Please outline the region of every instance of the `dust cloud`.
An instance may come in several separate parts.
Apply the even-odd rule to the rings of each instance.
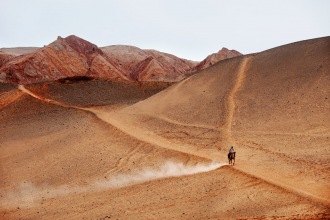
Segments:
[[[52,198],[63,196],[74,193],[86,192],[89,191],[89,187],[73,186],[65,185],[58,187],[52,187],[48,185],[36,185],[31,182],[25,182],[18,185],[15,190],[9,191],[0,191],[1,196],[0,201],[1,206],[6,207],[25,208],[29,208],[34,206],[38,203],[42,202],[42,200]]]
[[[100,191],[108,189],[114,189],[141,183],[153,180],[171,177],[175,177],[200,173],[211,171],[227,164],[224,163],[216,163],[214,162],[207,164],[185,165],[181,163],[169,161],[159,167],[149,167],[123,174],[109,175],[106,180],[101,180],[90,183],[88,186],[73,186],[65,185],[58,187],[53,187],[45,185],[38,186],[30,182],[25,182],[16,187],[16,189],[12,191],[0,191],[1,196],[0,201],[2,206],[7,207],[11,207],[28,208],[36,205],[46,199],[69,195],[68,194],[82,193],[96,191]]]
[[[182,163],[178,163],[169,161],[163,165],[158,168],[145,168],[141,170],[128,173],[124,174],[118,174],[114,176],[109,176],[107,181],[102,181],[98,182],[94,185],[103,189],[106,188],[118,188],[130,185],[132,185],[153,180],[164,178],[181,176],[186,175],[191,175],[199,173],[211,171],[225,165],[224,163],[215,163],[215,162],[208,164],[200,164],[187,166]]]

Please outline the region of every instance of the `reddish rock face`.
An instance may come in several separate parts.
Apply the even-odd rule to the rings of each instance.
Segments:
[[[204,69],[220,61],[238,56],[241,56],[242,54],[235,50],[229,50],[226,48],[222,48],[218,53],[214,53],[210,55],[202,61],[196,66],[194,67],[194,71],[196,71]]]
[[[99,75],[106,79],[126,79],[123,74],[109,63],[102,57],[103,53],[97,46],[89,42],[74,36],[70,36],[63,39],[59,37],[57,40],[52,43],[29,54],[24,55],[12,58],[9,62],[5,63],[0,69],[0,80],[13,83],[22,84],[26,84],[47,81],[51,81],[68,77],[82,76],[99,77]],[[94,61],[95,57],[98,60]]]
[[[80,38],[73,35],[71,35],[63,39],[63,41],[79,54],[82,58],[87,58],[88,63],[90,64],[94,58],[98,55],[103,55],[103,53],[96,45],[89,42],[85,40]]]
[[[7,52],[0,52],[0,81],[19,84],[27,84],[47,81],[51,81],[63,78],[84,76],[94,78],[98,78],[114,80],[153,81],[175,82],[183,79],[188,75],[195,71],[203,69],[221,60],[241,55],[239,52],[224,48],[217,53],[209,56],[200,63],[183,59],[170,54],[164,53],[154,50],[143,50],[139,48],[131,46],[112,46],[100,48],[89,42],[76,36],[72,35],[65,38],[58,37],[58,39],[47,46],[40,48],[14,48],[15,55]],[[24,52],[19,55],[20,50]],[[21,49],[28,49],[27,52]]]
[[[8,61],[14,57],[16,56],[9,54],[1,52],[0,53],[0,69],[5,63],[10,62]]]
[[[191,61],[176,57],[176,56],[154,50],[143,50],[139,48],[131,46],[116,45],[101,48],[103,52],[107,55],[109,62],[117,64],[124,71],[126,76],[132,80],[145,81],[178,81],[184,78],[185,74],[191,71],[193,67],[199,63],[197,62]]]

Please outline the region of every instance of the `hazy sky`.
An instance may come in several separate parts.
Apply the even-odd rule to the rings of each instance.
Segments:
[[[173,54],[180,57],[195,60],[201,60],[211,53],[216,52],[223,47],[230,49],[235,49],[245,54],[261,51],[292,42],[330,35],[330,0],[275,0],[271,1],[263,0],[182,0],[0,0],[0,47],[35,46],[41,46],[49,44],[59,36],[65,37],[72,34],[85,39],[99,46],[104,46],[120,44],[137,46],[144,49],[154,49]]]

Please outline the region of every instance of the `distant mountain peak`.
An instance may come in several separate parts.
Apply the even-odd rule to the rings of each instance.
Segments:
[[[74,35],[71,35],[63,39],[64,42],[68,44],[68,45],[79,53],[81,53],[87,56],[88,56],[91,54],[96,52],[100,54],[103,54],[102,50],[101,50],[94,44],[88,41],[78,37]]]
[[[195,71],[201,70],[213,65],[214,64],[220,61],[238,56],[241,56],[242,54],[235,50],[230,50],[225,47],[224,47],[221,49],[216,53],[214,53],[210,55],[207,57],[196,66],[194,68]]]

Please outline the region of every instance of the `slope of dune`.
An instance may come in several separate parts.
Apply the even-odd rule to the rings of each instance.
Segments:
[[[215,219],[224,218],[228,219],[277,218],[293,217],[298,218],[326,218],[326,208],[255,177],[225,166],[213,171],[149,181],[142,180],[147,176],[160,174],[165,167],[165,172],[180,173],[178,165],[194,168],[196,164],[210,164],[207,159],[153,145],[139,140],[119,130],[85,110],[59,106],[32,97],[23,91],[21,98],[7,107],[0,115],[2,121],[1,132],[1,158],[2,176],[0,184],[1,218],[6,219],[60,219],[91,219],[109,218],[120,219],[147,219],[152,218],[173,219]],[[125,179],[143,182],[120,186]],[[171,160],[173,165],[166,166]]]
[[[329,139],[330,134],[329,101],[329,53],[330,37],[294,43],[252,55],[242,56],[222,61],[172,86],[150,82],[145,84],[105,81],[87,78],[68,78],[57,82],[15,86],[10,84],[0,83],[0,122],[0,163],[1,167],[0,192],[0,219],[326,219],[330,218]],[[235,166],[228,166],[226,155],[230,145],[234,145],[237,153]]]
[[[330,197],[329,165],[330,151],[329,147],[330,123],[329,111],[330,107],[329,94],[330,76],[328,72],[330,68],[329,59],[330,37],[300,42],[276,48],[260,53],[236,58],[223,61],[171,87],[144,101],[117,112],[117,126],[126,131],[135,130],[131,125],[138,125],[134,133],[146,134],[152,131],[154,141],[159,135],[163,140],[176,143],[182,152],[187,152],[204,157],[225,159],[226,151],[232,145],[236,146],[240,161],[235,167],[240,170],[318,202],[329,205]]]
[[[146,82],[118,81],[95,79],[67,78],[54,82],[31,84],[26,86],[30,91],[50,100],[56,100],[67,105],[80,106],[102,106],[107,105],[126,106],[137,102],[147,98],[157,93],[170,86],[172,83],[158,82]]]

